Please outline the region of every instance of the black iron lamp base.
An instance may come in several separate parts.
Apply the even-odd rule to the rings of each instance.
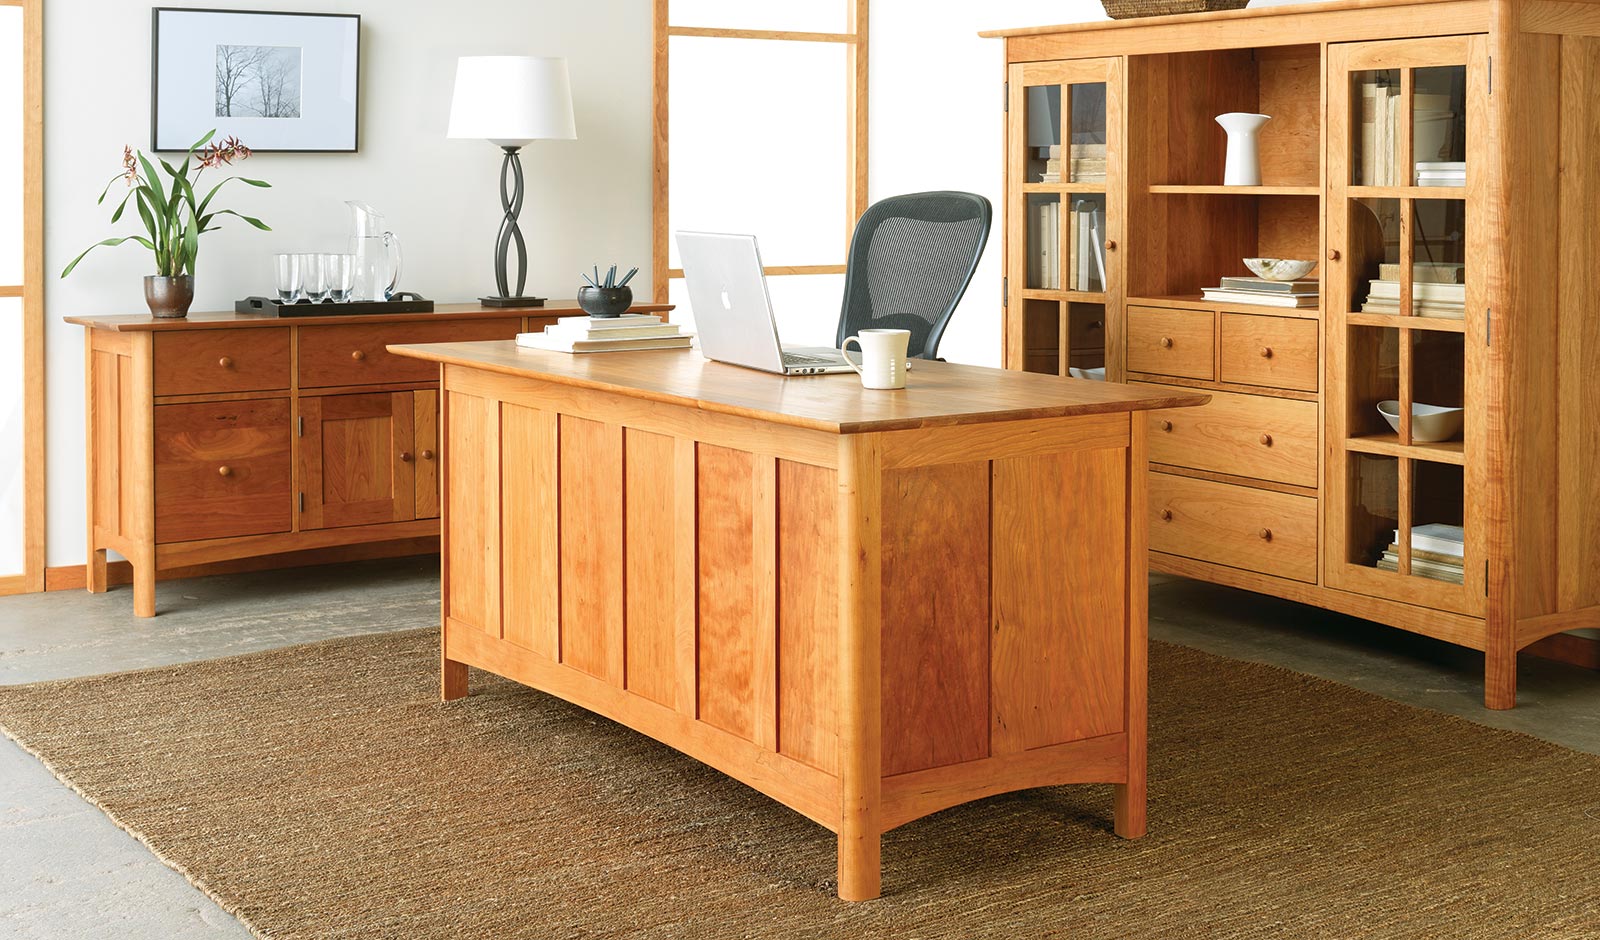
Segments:
[[[547,298],[528,296],[486,296],[479,298],[480,303],[485,307],[506,308],[543,307]]]

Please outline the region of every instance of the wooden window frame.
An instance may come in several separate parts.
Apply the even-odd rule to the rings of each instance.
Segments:
[[[655,302],[667,302],[670,279],[683,277],[682,269],[670,268],[669,193],[669,43],[672,36],[844,44],[852,47],[847,59],[846,103],[847,139],[847,160],[844,243],[847,250],[856,223],[868,206],[868,102],[869,0],[847,0],[848,16],[852,31],[842,33],[669,26],[669,0],[653,0],[653,65],[652,288]],[[837,264],[764,266],[766,275],[844,274],[846,263]]]
[[[43,0],[0,0],[0,5],[22,8],[23,78],[23,284],[0,286],[0,297],[21,297],[22,303],[24,362],[23,387],[24,433],[24,572],[0,575],[0,595],[38,592],[45,590],[45,465],[46,457],[45,400],[43,192]]]

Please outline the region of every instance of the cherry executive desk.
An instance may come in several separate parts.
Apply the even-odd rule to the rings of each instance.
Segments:
[[[1136,411],[1203,404],[1205,396],[919,360],[904,391],[864,390],[854,374],[787,378],[706,361],[692,349],[579,356],[521,349],[509,341],[390,346],[391,353],[442,363],[443,548],[442,697],[465,696],[470,664],[559,696],[653,737],[759,790],[838,834],[839,897],[864,900],[880,894],[879,835],[942,808],[1013,789],[1068,783],[1116,784],[1115,832],[1133,838],[1145,832],[1146,616],[1145,421]]]

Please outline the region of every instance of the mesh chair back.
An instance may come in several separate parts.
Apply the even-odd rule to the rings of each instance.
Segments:
[[[988,199],[972,193],[943,191],[893,196],[871,206],[858,221],[851,243],[843,304],[835,345],[864,328],[900,328],[910,330],[909,356],[935,359],[940,339],[980,260],[991,227],[992,209]]]

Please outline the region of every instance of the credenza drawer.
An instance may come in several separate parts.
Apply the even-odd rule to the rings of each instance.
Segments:
[[[1202,406],[1149,413],[1149,460],[1153,462],[1309,487],[1318,485],[1318,408],[1315,402],[1206,390],[1212,401]],[[1171,392],[1194,392],[1190,389],[1171,388]]]
[[[288,330],[273,328],[257,329],[222,329],[158,332],[154,336],[153,389],[156,396],[219,393],[287,389],[291,381]]]
[[[1318,359],[1319,325],[1317,320],[1281,317],[1222,313],[1220,378],[1225,382],[1308,391],[1318,389]]]
[[[300,387],[310,388],[437,380],[439,372],[438,364],[391,355],[385,347],[392,344],[434,343],[513,339],[521,328],[521,319],[503,319],[394,324],[390,323],[319,326],[300,326],[298,337],[298,370]]]
[[[1311,498],[1156,472],[1149,473],[1150,545],[1151,550],[1306,582],[1316,582],[1317,544],[1317,501]]]
[[[291,418],[288,398],[162,405],[154,407],[154,454],[156,541],[165,543],[281,532],[291,529]],[[239,330],[233,333],[264,333],[277,331]]]
[[[1168,375],[1207,380],[1214,380],[1214,314],[1208,311],[1143,307],[1128,307],[1127,369],[1132,372]]]

